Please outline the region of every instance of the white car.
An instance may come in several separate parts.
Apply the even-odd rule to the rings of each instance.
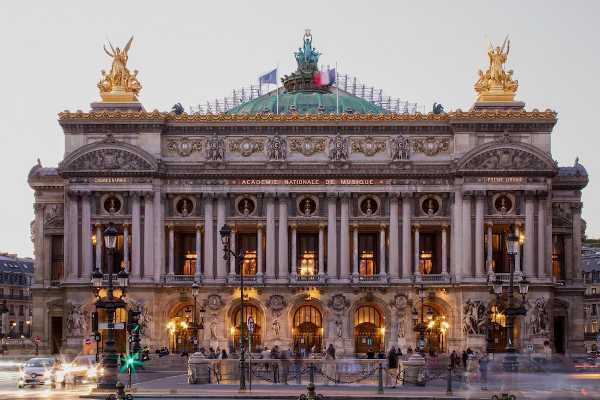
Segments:
[[[97,381],[98,377],[102,375],[102,369],[96,362],[96,357],[93,355],[80,355],[68,363],[63,363],[60,368],[57,369],[55,375],[55,382],[64,386],[65,384],[70,383],[76,384],[79,383],[88,383]]]
[[[33,358],[29,360],[21,367],[17,381],[17,387],[22,388],[26,386],[47,385],[54,386],[55,373],[59,363],[53,358],[39,358]]]

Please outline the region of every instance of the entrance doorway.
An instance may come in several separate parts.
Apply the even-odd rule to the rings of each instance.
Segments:
[[[361,306],[355,311],[354,316],[355,353],[360,354],[360,353],[364,354],[371,350],[377,352],[383,349],[384,321],[382,316],[378,309],[369,305]]]
[[[60,350],[62,346],[63,328],[63,318],[59,316],[53,317],[51,319],[51,336],[50,341],[51,341],[50,345],[51,349],[50,349],[52,354],[56,354],[60,353]]]
[[[554,332],[554,340],[555,352],[561,354],[565,354],[565,326],[566,328],[565,316],[554,316],[554,327],[553,325]]]
[[[322,335],[323,331],[322,322],[322,316],[319,310],[315,307],[311,305],[303,305],[296,310],[293,320],[293,336],[294,350],[301,351],[302,349],[311,351],[313,348],[319,353],[322,349]]]
[[[261,330],[262,312],[255,306],[251,304],[244,306],[243,319],[242,318],[241,307],[238,307],[234,314],[232,330],[231,332],[232,348],[237,352],[240,348],[240,336],[242,324],[243,322],[245,348],[250,348],[252,352],[256,352],[261,345]],[[247,323],[250,316],[254,322],[254,329],[251,335],[249,332]],[[247,342],[248,339],[250,343]]]
[[[174,353],[192,352],[194,345],[192,342],[192,337],[194,334],[193,329],[193,305],[180,305],[172,315],[171,319],[168,321],[167,326],[169,333],[169,347],[171,352]]]

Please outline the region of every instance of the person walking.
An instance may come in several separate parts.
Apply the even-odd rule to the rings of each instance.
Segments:
[[[483,353],[482,357],[479,360],[479,369],[481,380],[481,389],[484,390],[488,390],[487,384],[488,382],[487,376],[489,360],[488,353]]]
[[[398,368],[398,354],[395,347],[393,346],[390,350],[387,357],[388,361],[388,374],[386,374],[386,381],[388,382],[388,386],[390,385],[390,381],[392,376],[391,374],[395,374],[396,376],[392,387],[396,387],[398,377],[396,373]]]
[[[459,357],[455,350],[453,350],[450,356],[450,359],[451,369],[454,371],[459,363],[458,357]]]
[[[330,379],[333,379],[337,384],[336,369],[336,365],[335,358],[336,358],[334,346],[330,343],[326,350],[325,359],[325,370],[326,375],[324,379],[325,386],[329,384]]]
[[[463,369],[467,370],[467,363],[469,355],[468,355],[467,351],[463,351],[462,356],[462,361]]]
[[[272,349],[271,351],[270,358],[274,360],[275,360],[273,364],[273,383],[280,383],[279,378],[279,361],[276,361],[280,359],[279,349],[277,345],[275,345]]]

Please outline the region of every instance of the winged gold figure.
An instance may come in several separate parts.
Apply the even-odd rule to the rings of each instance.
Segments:
[[[133,35],[126,44],[124,48],[114,47],[109,41],[108,43],[110,50],[103,46],[105,53],[112,58],[112,63],[111,68],[108,74],[102,69],[102,78],[98,84],[103,101],[108,102],[134,102],[138,101],[137,96],[142,87],[137,78],[138,71],[134,70],[132,74],[127,67],[128,57],[128,53],[132,45]]]

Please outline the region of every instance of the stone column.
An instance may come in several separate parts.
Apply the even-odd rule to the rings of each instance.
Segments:
[[[102,224],[97,223],[96,225],[95,223],[96,235],[96,269],[103,271],[102,258],[103,239]]]
[[[130,197],[132,201],[132,250],[131,275],[131,279],[141,278],[141,225],[140,202],[139,193],[130,193]]]
[[[161,261],[157,260],[160,265],[154,266],[154,246],[160,246],[160,242],[155,244],[155,237],[153,201],[153,193],[149,192],[144,194],[144,276],[153,276],[157,281],[160,279],[161,271],[159,270]]]
[[[82,244],[83,272],[82,277],[87,280],[91,275],[93,268],[93,262],[92,258],[93,252],[92,236],[91,215],[90,193],[84,193],[82,197],[82,226],[81,230]]]
[[[414,256],[413,254],[414,260],[414,274],[415,276],[419,276],[421,275],[420,266],[420,233],[419,231],[420,227],[417,223],[414,227]]]
[[[408,279],[411,275],[411,268],[410,264],[411,260],[411,215],[411,210],[410,203],[412,199],[412,194],[408,193],[403,193],[402,196],[402,279]]]
[[[487,227],[487,249],[486,262],[487,270],[488,274],[493,274],[493,224],[488,222]]]
[[[394,193],[390,198],[390,211],[389,234],[389,274],[392,279],[400,279],[399,256],[399,214],[398,197]]]
[[[546,239],[545,235],[546,233],[546,194],[538,196],[538,228],[537,230],[538,238],[537,242],[538,246],[538,264],[537,273],[540,278],[547,275],[546,261],[545,257],[546,251],[545,249],[546,243],[552,243],[552,237]]]
[[[337,270],[337,197],[333,194],[328,194],[328,214],[327,237],[327,275],[334,278],[338,277]]]
[[[524,272],[526,276],[533,277],[535,269],[534,262],[535,241],[534,232],[534,201],[535,199],[533,193],[526,193],[525,208],[525,238],[524,261]]]
[[[278,261],[279,270],[278,273],[278,279],[286,281],[288,280],[289,269],[288,238],[288,202],[286,196],[280,193],[279,198],[279,232]]]
[[[324,232],[324,228],[327,226],[324,224],[319,224],[318,251],[318,263],[319,275],[321,276],[325,276],[326,274],[324,266]]]
[[[65,245],[68,246],[69,254],[68,264],[66,262],[67,280],[72,280],[76,279],[78,275],[79,257],[79,228],[78,230],[79,222],[78,207],[79,199],[79,195],[70,191],[69,196],[69,203],[68,201],[69,208],[68,219],[64,224],[69,226],[68,230],[69,234],[68,240],[65,240]]]
[[[129,274],[130,272],[130,266],[129,245],[129,224],[124,222],[123,227],[123,240],[124,244],[123,248],[124,254],[124,265],[125,269]]]
[[[582,224],[581,219],[582,203],[578,202],[572,206],[572,257],[573,261],[571,265],[572,267],[571,277],[575,280],[581,280],[581,260],[582,238]]]
[[[342,197],[341,202],[340,227],[340,257],[341,279],[346,280],[350,277],[350,262],[349,258],[350,254],[350,250],[349,213],[348,195],[347,194]]]
[[[204,255],[204,275],[205,279],[213,280],[215,275],[214,274],[214,222],[213,199],[213,194],[207,194],[204,198]]]
[[[202,281],[201,260],[201,238],[202,224],[196,224],[195,227],[195,254],[196,252],[195,269],[194,279],[197,283]]]
[[[297,275],[297,261],[298,257],[297,248],[297,226],[296,224],[292,224],[290,225],[291,229],[291,275],[295,278]]]
[[[463,228],[462,246],[463,268],[462,270],[464,275],[472,276],[472,233],[471,224],[472,220],[471,213],[471,193],[465,192],[463,195],[462,230]]]
[[[380,228],[379,249],[379,275],[383,276],[386,275],[386,224],[380,224]]]
[[[453,270],[452,272],[457,282],[461,282],[463,274],[462,245],[461,239],[462,229],[462,193],[458,190],[450,195],[453,200],[451,239],[451,265]]]
[[[264,227],[263,224],[257,224],[257,275],[259,276],[263,276],[263,269],[264,263],[263,258],[263,231]]]
[[[576,271],[573,265],[573,240],[572,236],[565,236],[564,238],[565,258],[564,256],[565,262],[565,267],[566,269],[565,273],[566,279],[570,281],[578,277],[575,276]]]
[[[234,228],[232,228],[230,240],[230,249],[233,253],[237,254],[237,240],[236,238],[237,234],[237,230]],[[234,276],[237,274],[236,269],[236,261],[234,257],[230,257],[229,268],[229,274],[230,276]],[[260,267],[258,263],[258,254],[257,256],[257,274]],[[258,238],[257,240],[257,254],[259,245]]]
[[[514,271],[517,272],[522,272],[521,263],[521,252],[522,250],[520,245],[519,244],[517,255],[516,253],[515,258]],[[515,233],[517,237],[520,237],[520,233],[522,229],[522,227],[520,224],[516,224],[515,227]]]
[[[352,227],[352,263],[353,267],[352,270],[352,274],[353,278],[358,277],[359,273],[359,253],[358,238],[359,228],[358,224],[353,224]]]
[[[447,252],[447,231],[448,225],[443,224],[445,225],[442,225],[442,238],[441,243],[442,249],[441,253],[442,261],[441,266],[442,264],[442,273],[446,275],[449,273],[448,267]]]
[[[174,248],[174,224],[169,224],[167,225],[168,233],[168,274],[170,275],[174,275],[174,263],[175,259]]]
[[[476,276],[481,277],[485,275],[486,273],[484,266],[484,208],[485,192],[478,192],[476,197],[475,212],[476,216],[475,227],[475,258]]]
[[[167,195],[157,190],[154,193],[153,212],[154,238],[152,238],[152,244],[154,248],[154,259],[153,270],[145,266],[144,276],[154,279],[155,282],[159,282],[161,275],[166,270],[165,265],[165,237],[164,214],[164,201]]]
[[[265,279],[275,279],[275,268],[276,264],[275,255],[276,246],[275,235],[275,213],[274,196],[271,194],[266,194],[266,217],[267,221],[266,232],[266,264]]]
[[[225,225],[226,221],[225,212],[226,212],[225,201],[225,194],[220,194],[217,199],[217,223],[216,228],[217,232],[216,249],[216,256],[217,272],[216,279],[224,283],[227,273],[227,269],[226,262],[223,256],[223,247],[222,242],[218,233],[223,225]]]

